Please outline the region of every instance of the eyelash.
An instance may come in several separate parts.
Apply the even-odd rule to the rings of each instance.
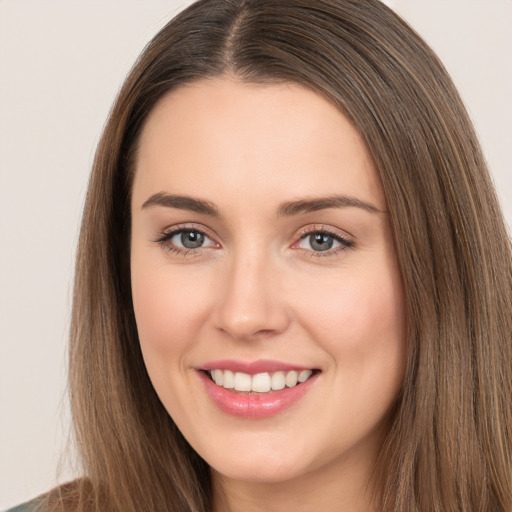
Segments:
[[[197,233],[206,237],[211,240],[214,238],[208,234],[205,230],[192,225],[179,225],[174,227],[171,231],[165,231],[154,241],[160,244],[162,248],[171,253],[183,256],[187,256],[190,252],[196,255],[200,255],[206,247],[201,247],[194,249],[181,248],[171,243],[172,238],[178,234],[185,232]]]
[[[310,236],[317,234],[327,236],[331,238],[340,244],[338,247],[324,251],[315,251],[306,249],[302,249],[306,255],[313,258],[326,257],[331,257],[355,247],[355,242],[337,232],[325,226],[310,226],[298,232],[300,238],[299,242],[296,242],[292,245],[296,245]]]
[[[340,244],[337,248],[320,251],[316,251],[297,247],[296,249],[300,250],[306,255],[313,258],[326,257],[330,257],[355,247],[355,243],[347,237],[345,237],[334,231],[324,226],[314,226],[305,228],[298,233],[299,240],[292,245],[292,248],[310,236],[317,234],[327,236]],[[165,251],[186,257],[191,254],[199,256],[208,247],[201,247],[194,249],[188,249],[179,247],[169,242],[173,237],[181,233],[186,232],[197,233],[206,237],[213,241],[213,237],[208,234],[206,230],[189,225],[175,226],[171,231],[166,231],[154,241],[160,244]]]

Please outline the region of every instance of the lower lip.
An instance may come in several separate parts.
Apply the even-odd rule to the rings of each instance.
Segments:
[[[277,414],[291,406],[300,400],[310,389],[316,380],[319,374],[314,374],[306,381],[293,387],[267,393],[263,394],[251,394],[232,391],[217,385],[208,377],[204,371],[199,371],[198,373],[205,387],[207,393],[214,403],[224,412],[233,416],[254,419],[267,418]]]

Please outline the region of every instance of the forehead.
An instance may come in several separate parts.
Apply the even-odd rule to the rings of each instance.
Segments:
[[[232,193],[245,200],[270,199],[282,200],[285,193],[300,196],[333,193],[342,193],[373,201],[380,209],[385,207],[379,179],[370,154],[360,135],[348,119],[322,96],[296,84],[253,85],[226,79],[201,80],[168,93],[150,113],[141,134],[136,161],[134,191],[134,200],[144,201],[143,196],[162,191],[211,196],[217,192]]]

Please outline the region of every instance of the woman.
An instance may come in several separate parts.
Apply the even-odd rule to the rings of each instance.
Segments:
[[[43,510],[190,511],[253,510],[506,511],[512,509],[511,246],[473,129],[454,87],[438,59],[407,25],[377,0],[199,1],[170,22],[145,49],[119,94],[98,149],[84,212],[76,274],[71,339],[71,400],[77,442],[84,465],[84,478],[51,492],[37,503]]]

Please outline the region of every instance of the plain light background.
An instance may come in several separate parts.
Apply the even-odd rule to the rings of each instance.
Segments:
[[[94,151],[112,101],[133,62],[149,39],[189,1],[65,0],[0,0],[0,346],[0,509],[25,501],[74,476],[72,469],[73,451],[58,473],[60,455],[66,449],[69,415],[65,396],[66,350],[74,258],[80,215]],[[387,2],[427,40],[445,63],[461,93],[479,133],[510,227],[512,222],[512,0],[392,0]]]

